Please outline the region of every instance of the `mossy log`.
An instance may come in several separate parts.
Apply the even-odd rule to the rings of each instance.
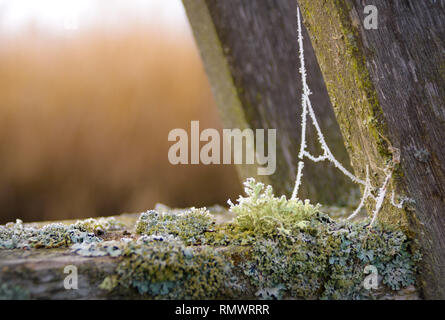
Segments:
[[[186,10],[213,92],[225,128],[277,129],[277,170],[272,176],[257,176],[256,166],[250,165],[238,165],[238,171],[241,182],[250,177],[255,177],[273,186],[276,193],[290,195],[294,187],[301,130],[297,115],[301,113],[301,82],[299,78],[297,61],[296,20],[295,16],[297,7],[295,0],[265,0],[257,1],[235,0],[228,1],[210,0],[183,0]],[[318,165],[307,163],[305,167],[305,178],[300,195],[315,202],[330,204],[341,204],[347,202],[351,194],[358,194],[358,189],[331,165],[326,163]],[[310,77],[309,82],[314,93],[315,111],[326,134],[328,142],[338,159],[349,166],[349,160],[338,125],[336,121],[318,65],[309,41],[307,39],[307,60]],[[308,146],[315,154],[320,150],[313,128],[308,128]]]
[[[445,6],[443,1],[397,1],[375,0],[365,2],[357,0],[298,0],[331,100],[356,174],[364,179],[366,165],[370,165],[373,183],[381,186],[384,179],[383,169],[391,163],[396,166],[392,181],[396,194],[409,200],[405,210],[396,210],[386,201],[380,216],[381,220],[396,222],[411,230],[419,240],[424,256],[421,272],[425,297],[445,299],[445,50]],[[378,29],[364,29],[364,5],[375,5],[378,10]]]

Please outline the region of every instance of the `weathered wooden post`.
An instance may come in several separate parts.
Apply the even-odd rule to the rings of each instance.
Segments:
[[[397,194],[407,199],[405,210],[397,210],[386,201],[379,218],[397,223],[413,232],[418,238],[425,254],[422,275],[425,297],[430,298],[445,298],[445,73],[445,10],[443,1],[395,1],[371,0],[366,3],[356,0],[299,0],[310,36],[355,173],[364,179],[366,165],[370,166],[372,183],[380,186],[385,176],[384,169],[393,164],[395,169],[391,183]],[[277,128],[279,132],[278,161],[280,171],[269,179],[278,192],[289,192],[295,177],[296,151],[299,141],[299,130],[295,122],[295,111],[299,112],[300,85],[297,76],[295,12],[297,3],[292,0],[243,1],[183,0],[226,127]],[[344,188],[331,188],[339,181],[347,185],[334,171],[318,165],[307,166],[305,186],[302,195],[321,201],[332,201],[344,193]],[[313,100],[331,146],[340,144],[341,137],[336,130],[322,82],[313,81],[320,78],[313,52],[308,50],[308,71],[313,77],[309,87],[318,94]],[[366,5],[374,5],[378,11],[378,28],[369,30],[364,29]],[[348,161],[337,146],[338,156],[343,164]],[[240,168],[241,176],[252,175],[246,168]],[[312,48],[306,40],[305,48]]]
[[[441,1],[428,2],[368,0],[379,9],[379,24],[376,30],[363,29],[364,6],[361,0],[298,0],[327,85],[326,92],[313,51],[308,52],[308,71],[313,77],[309,84],[315,93],[313,102],[329,144],[336,152],[336,157],[344,164],[349,161],[327,95],[328,91],[356,174],[363,178],[366,166],[370,165],[373,183],[378,186],[387,175],[384,169],[393,164],[392,188],[410,200],[404,210],[394,209],[386,200],[380,218],[398,223],[418,238],[424,254],[422,276],[425,298],[445,298],[445,85],[445,4]],[[298,80],[295,15],[297,9],[295,0],[236,0],[228,1],[206,0],[183,0],[188,13],[226,128],[265,128],[278,129],[278,173],[268,178],[278,192],[290,194],[295,180],[299,133],[296,118],[299,113],[301,85]],[[8,283],[7,296],[19,294],[29,298],[70,298],[139,297],[137,292],[103,292],[116,287],[115,271],[121,261],[128,262],[130,266],[139,265],[126,257],[111,258],[120,247],[106,247],[106,257],[93,246],[80,248],[85,256],[76,256],[68,246],[62,251],[49,245],[46,252],[38,249],[44,242],[38,242],[32,250],[14,249],[0,251],[0,282]],[[302,194],[324,203],[334,202],[352,188],[346,178],[332,168],[308,163],[305,174],[307,187]],[[120,239],[120,245],[136,239],[135,225],[139,215],[123,215],[117,218],[121,225],[115,231],[112,227],[103,236],[105,240]],[[67,291],[62,285],[65,274],[63,269],[67,264],[79,267],[82,289],[75,292]],[[57,224],[51,228],[64,230],[61,237],[55,237],[54,231],[47,231],[46,238],[53,246],[55,239],[66,245],[72,234]],[[242,298],[251,298],[257,293],[246,283]],[[240,167],[241,178],[256,174],[248,167]],[[192,271],[198,275],[202,274],[199,263]],[[314,153],[317,140],[307,143]],[[395,260],[397,250],[389,250]],[[14,246],[5,239],[6,247]],[[207,234],[216,232],[207,228]],[[185,250],[176,250],[185,256]],[[310,46],[306,36],[306,48]],[[19,288],[28,288],[26,293]]]
[[[294,187],[301,129],[297,114],[301,114],[301,85],[298,72],[296,18],[297,4],[295,0],[268,0],[254,1],[236,0],[228,1],[206,0],[183,0],[201,54],[225,128],[277,129],[277,171],[265,181],[273,185],[275,192],[289,195]],[[328,164],[315,164],[308,163],[305,167],[305,181],[300,196],[324,203],[341,203],[355,188],[348,180]],[[311,75],[310,84],[314,92],[315,111],[321,120],[321,124],[336,155],[343,163],[350,164],[342,139],[313,50],[308,50],[308,68]],[[256,167],[244,165],[237,167],[241,180],[256,175]],[[317,152],[318,140],[311,133],[313,128],[309,128],[309,148]],[[310,42],[306,40],[306,45],[310,48]]]
[[[444,1],[420,1],[350,0],[298,0],[323,74],[334,109],[342,131],[353,167],[357,175],[364,177],[365,167],[368,163],[374,175],[372,180],[380,185],[384,177],[383,170],[392,161],[396,166],[392,181],[398,194],[409,198],[411,206],[403,211],[393,209],[386,201],[380,218],[400,223],[416,233],[424,254],[422,274],[425,298],[445,298],[445,5]],[[374,5],[378,12],[378,28],[367,30],[364,25],[366,5]]]

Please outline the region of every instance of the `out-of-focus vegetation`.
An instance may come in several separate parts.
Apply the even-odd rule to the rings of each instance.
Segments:
[[[53,36],[33,30],[0,39],[0,223],[20,218],[26,221],[37,220],[76,218],[115,214],[120,212],[143,211],[152,207],[158,201],[174,206],[200,206],[223,202],[241,193],[234,168],[230,166],[171,166],[168,161],[168,132],[175,127],[189,130],[190,120],[201,120],[201,128],[220,126],[207,80],[192,38],[135,24],[131,27],[113,32],[97,29],[60,36]]]

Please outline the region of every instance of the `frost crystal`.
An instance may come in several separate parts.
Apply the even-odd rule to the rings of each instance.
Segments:
[[[306,158],[314,162],[329,161],[345,175],[350,178],[353,182],[364,186],[363,196],[357,209],[352,213],[348,219],[355,217],[363,207],[367,199],[370,198],[376,202],[371,225],[373,225],[382,207],[392,175],[393,167],[390,165],[385,169],[386,175],[384,183],[379,189],[377,198],[371,192],[376,189],[372,185],[369,178],[369,167],[367,165],[366,180],[361,179],[350,172],[335,158],[328,146],[325,139],[318,122],[310,100],[311,92],[307,83],[307,73],[305,63],[302,29],[300,10],[298,8],[297,13],[298,34],[300,69],[302,88],[302,100],[301,139],[301,143],[298,157],[299,161],[298,165],[296,182],[291,199],[297,199],[299,188],[302,183],[303,172],[304,164],[303,160]],[[306,141],[307,123],[308,114],[317,132],[317,136],[323,152],[321,156],[314,156],[306,150],[307,145]],[[397,208],[403,208],[403,201],[397,205],[394,200],[394,192],[393,194],[390,203]]]

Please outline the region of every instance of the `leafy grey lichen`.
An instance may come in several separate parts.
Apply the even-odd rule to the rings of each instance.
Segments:
[[[399,290],[416,282],[416,265],[421,256],[412,249],[412,243],[402,231],[387,226],[377,225],[371,229],[367,220],[361,222],[337,221],[320,211],[320,207],[311,205],[308,201],[288,200],[283,197],[275,197],[271,189],[250,179],[246,184],[247,197],[240,197],[237,205],[232,204],[231,210],[237,214],[234,222],[213,226],[211,218],[204,209],[169,212],[149,211],[141,214],[136,227],[137,232],[143,235],[137,240],[130,240],[119,245],[118,249],[120,262],[116,272],[105,279],[101,285],[102,289],[133,288],[143,295],[154,298],[219,298],[228,296],[233,298],[236,292],[251,293],[252,297],[264,299],[300,298],[307,299],[369,299],[372,294],[363,287],[365,266],[371,264],[376,267],[382,280],[379,285],[390,290]],[[95,245],[80,245],[98,248],[103,255],[106,251],[105,242]],[[226,247],[222,254],[215,248]],[[192,246],[199,243],[200,247]]]
[[[319,205],[315,206],[311,205],[309,200],[303,201],[296,199],[287,200],[285,196],[275,197],[271,186],[266,187],[261,183],[257,183],[251,177],[245,184],[247,197],[240,196],[237,205],[231,204],[231,211],[237,214],[235,222],[241,231],[252,231],[254,235],[268,237],[279,235],[288,235],[310,227],[313,220],[317,215],[321,216]]]
[[[67,225],[60,223],[55,223],[49,224],[41,228],[29,227],[25,226],[21,220],[17,220],[16,223],[9,223],[4,226],[0,226],[0,249],[33,248],[48,248],[67,247],[75,243],[92,242],[101,241],[101,239],[96,237],[93,233],[80,230],[76,225]]]
[[[286,289],[286,288],[283,284],[279,284],[279,285],[273,288],[263,288],[257,291],[255,295],[261,299],[264,300],[278,300],[282,299],[283,295],[283,293]]]
[[[212,217],[205,208],[196,209],[194,208],[182,211],[168,211],[160,212],[153,210],[142,213],[136,224],[136,233],[144,235],[153,235],[164,236],[171,235],[179,238],[187,244],[201,244],[204,240],[204,233],[211,230],[211,228],[214,223]]]
[[[249,179],[246,183],[247,198],[240,197],[237,205],[231,205],[231,210],[238,214],[234,223],[236,229],[249,233],[249,241],[252,248],[252,258],[241,265],[244,272],[251,280],[252,284],[263,292],[269,288],[283,288],[287,296],[303,298],[342,299],[355,299],[368,298],[370,294],[363,286],[365,265],[374,265],[383,279],[381,284],[392,290],[398,290],[415,283],[417,270],[416,266],[421,254],[413,250],[413,244],[403,232],[389,226],[379,225],[369,229],[369,220],[358,222],[336,221],[320,211],[318,206],[313,206],[308,202],[302,202],[298,200],[288,200],[283,197],[278,198],[273,195],[272,189]],[[239,239],[235,237],[235,242],[239,244]]]
[[[0,227],[0,248],[56,247],[71,246],[71,251],[83,256],[94,257],[110,256],[116,260],[117,266],[113,273],[106,276],[100,287],[112,293],[131,294],[139,293],[143,298],[168,299],[203,299],[247,297],[266,299],[298,298],[307,299],[364,299],[372,297],[372,293],[363,288],[365,266],[374,265],[379,273],[379,287],[385,290],[384,294],[391,290],[400,290],[415,284],[420,255],[414,248],[413,242],[401,231],[388,225],[379,225],[369,228],[369,220],[358,222],[334,220],[307,201],[293,200],[274,196],[272,188],[248,179],[246,186],[246,197],[240,197],[237,205],[231,204],[231,211],[236,214],[234,221],[215,225],[213,218],[206,209],[166,210],[143,212],[135,225],[137,236],[126,234],[129,238],[122,238],[120,233],[111,234],[112,241],[104,241],[93,233],[99,228],[105,232],[119,229],[118,224],[112,221],[88,219],[72,225],[50,224],[40,229],[25,226],[21,221]]]
[[[157,299],[163,299],[167,298],[174,299],[211,299],[224,297],[230,288],[231,270],[230,261],[225,258],[213,248],[203,248],[198,250],[184,245],[181,240],[170,236],[164,237],[151,235],[153,236],[143,236],[140,240],[121,243],[122,257],[114,275],[106,277],[100,287],[106,290],[112,291],[116,288],[134,288],[142,295]]]
[[[113,257],[122,256],[123,252],[122,248],[125,243],[124,241],[118,241],[112,240],[114,241],[94,242],[89,242],[78,243],[71,246],[71,252],[74,252],[82,256],[92,257],[107,256],[107,255]]]
[[[47,248],[68,247],[74,244],[98,242],[102,240],[98,236],[110,231],[118,230],[122,228],[122,224],[117,221],[114,217],[81,220],[73,224],[68,225],[60,223],[52,223],[39,228],[24,225],[20,219],[17,219],[16,223],[9,223],[5,225],[0,225],[0,249],[33,248]]]

